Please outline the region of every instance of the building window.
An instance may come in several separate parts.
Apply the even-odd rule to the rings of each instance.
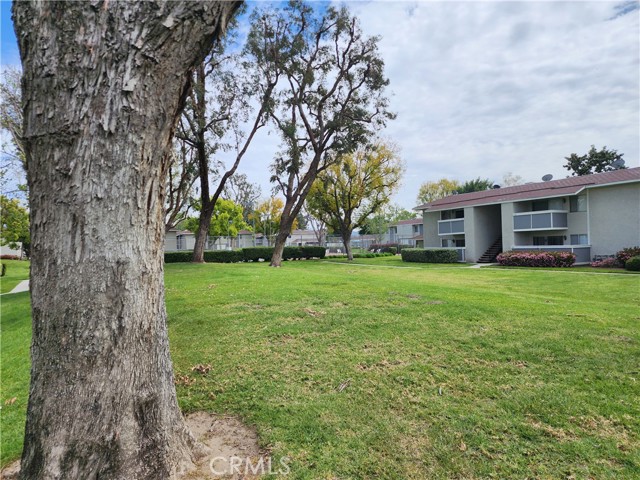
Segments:
[[[460,209],[456,210],[452,210],[442,211],[441,214],[441,220],[460,219],[464,218],[464,209]]]
[[[575,196],[570,198],[570,212],[586,212],[587,208],[587,200],[585,195]]]
[[[563,236],[533,236],[533,246],[548,246],[563,245],[564,240]]]
[[[465,239],[455,239],[454,241],[455,247],[456,247],[460,248],[465,247]]]
[[[532,211],[542,211],[549,210],[549,201],[547,200],[535,200],[533,201],[532,202]]]
[[[570,235],[570,241],[572,245],[587,245],[588,243],[588,235],[586,234],[574,234]]]

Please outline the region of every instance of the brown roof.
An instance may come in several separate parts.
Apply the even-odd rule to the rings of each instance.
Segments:
[[[492,204],[521,200],[556,197],[567,195],[574,195],[587,188],[612,184],[640,181],[640,167],[582,176],[576,176],[563,179],[489,190],[449,196],[435,201],[418,206],[415,210],[440,210],[460,208],[477,205]]]
[[[421,224],[423,223],[423,219],[421,218],[415,218],[417,219],[401,220],[397,222],[396,221],[396,225],[408,225]]]

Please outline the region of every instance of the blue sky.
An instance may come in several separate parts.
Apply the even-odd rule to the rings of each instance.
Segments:
[[[407,166],[403,187],[394,200],[406,208],[413,208],[419,186],[423,181],[447,177],[463,181],[480,176],[499,183],[506,172],[513,172],[528,181],[539,181],[542,175],[550,173],[557,179],[569,174],[562,168],[564,157],[572,153],[585,154],[593,143],[599,148],[605,145],[624,153],[627,166],[640,166],[640,3],[627,1],[569,2],[538,1],[492,2],[486,1],[470,2],[392,1],[346,2],[360,18],[366,34],[382,36],[380,47],[390,81],[391,107],[399,116],[383,133],[398,143]],[[263,132],[256,139],[239,171],[261,185],[264,196],[270,192],[268,164],[278,148],[277,137]],[[1,1],[2,65],[19,63],[10,17],[10,2]]]

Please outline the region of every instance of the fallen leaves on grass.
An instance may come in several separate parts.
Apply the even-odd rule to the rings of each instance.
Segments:
[[[212,366],[209,364],[196,364],[198,365],[194,365],[191,369],[191,371],[199,373],[202,375],[208,374],[210,370],[211,372]]]
[[[176,385],[185,386],[191,386],[196,383],[196,379],[188,376],[189,375],[176,375],[175,379],[175,383]]]
[[[314,318],[323,316],[324,314],[325,316],[325,312],[320,311],[316,311],[312,309],[308,308],[305,308],[304,311],[306,313],[310,316],[314,317]]]
[[[12,405],[16,402],[17,398],[18,397],[12,397],[14,398],[8,399],[4,402],[4,405]]]

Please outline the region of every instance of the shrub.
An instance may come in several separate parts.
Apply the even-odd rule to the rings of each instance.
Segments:
[[[319,258],[321,259],[325,257],[326,253],[326,248],[321,246],[302,246],[301,249],[303,257],[307,259],[315,258]]]
[[[615,258],[611,257],[613,258],[607,258],[597,261],[591,263],[591,267],[602,268],[621,268],[622,266],[619,261]]]
[[[501,253],[497,256],[497,260],[501,265],[508,266],[535,267],[570,267],[575,263],[576,257],[574,253],[568,252],[544,251],[510,251]]]
[[[5,255],[0,255],[0,259],[11,260],[21,260],[20,256],[15,255],[3,254]]]
[[[164,252],[164,263],[191,262],[193,257],[193,251],[180,251],[178,252]]]
[[[628,247],[623,249],[616,253],[616,257],[619,263],[624,267],[626,263],[631,257],[640,256],[640,247],[636,246],[637,247]]]
[[[219,250],[215,251],[204,251],[204,261],[211,263],[235,263],[243,261],[243,252],[240,250]]]
[[[245,261],[257,261],[261,259],[265,261],[270,261],[273,253],[274,247],[249,247],[242,250],[243,257]]]
[[[625,265],[625,269],[629,271],[640,271],[640,255],[629,258],[626,262]]]
[[[458,255],[456,250],[444,249],[429,249],[407,248],[403,248],[401,252],[402,261],[406,262],[427,263],[458,263]]]
[[[394,256],[397,252],[398,248],[396,247],[389,247],[389,253],[393,254]]]
[[[1,277],[5,276],[6,272],[6,267],[7,267],[5,263],[3,263],[1,264],[0,273],[0,277]]]

